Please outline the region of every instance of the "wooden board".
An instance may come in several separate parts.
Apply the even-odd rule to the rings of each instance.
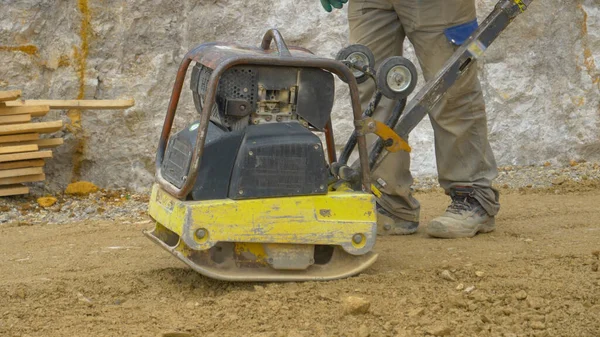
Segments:
[[[8,146],[4,146],[0,147],[0,154],[5,154],[16,153],[27,152],[38,151],[38,146],[35,144],[31,145],[26,145]]]
[[[0,136],[0,144],[11,143],[13,143],[25,141],[30,141],[39,139],[39,134],[37,133],[29,133],[25,134],[21,134],[4,136]]]
[[[29,114],[19,114],[17,115],[12,115],[4,116],[0,115],[0,125],[3,124],[9,124],[26,123],[31,121],[31,115]]]
[[[14,185],[10,185],[1,187],[0,190],[0,197],[7,196],[28,194],[29,192],[29,187],[20,184],[16,184]]]
[[[36,159],[48,158],[52,158],[52,150],[44,150],[46,151],[29,152],[9,154],[0,155],[0,163],[27,160]]]
[[[46,115],[49,111],[51,107],[47,106],[28,106],[12,107],[0,106],[0,116],[12,115],[25,114],[25,113],[29,114],[33,117],[41,117]]]
[[[0,125],[0,135],[4,135],[26,133],[30,133],[34,132],[39,133],[49,133],[59,131],[63,125],[63,121],[52,121],[50,122],[32,123],[18,124],[4,125]]]
[[[0,91],[0,101],[10,101],[18,99],[20,97],[21,97],[22,92],[19,90],[13,90],[11,91]]]
[[[126,109],[132,107],[135,103],[133,99],[127,100],[20,100],[7,102],[5,103],[7,107],[34,106],[46,105],[50,107],[50,109],[95,109],[99,110],[122,109]]]
[[[30,141],[17,142],[9,143],[0,143],[0,148],[4,146],[28,145],[37,145],[40,149],[45,148],[54,148],[63,144],[64,142],[63,138],[50,138],[46,139],[41,139]]]
[[[43,167],[45,163],[46,162],[42,159],[32,159],[34,160],[13,161],[15,162],[0,163],[0,170],[5,170],[21,168],[34,167]]]
[[[45,174],[37,174],[39,175],[22,176],[18,177],[4,178],[0,178],[0,185],[9,185],[22,183],[29,182],[34,182],[41,181],[45,180]]]
[[[43,171],[43,167],[35,167],[31,168],[25,168],[6,170],[0,170],[0,179],[5,178],[16,177],[25,176],[36,175],[44,173]]]

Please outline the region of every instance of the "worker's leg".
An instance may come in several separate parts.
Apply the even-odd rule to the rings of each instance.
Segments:
[[[496,163],[487,137],[487,124],[484,100],[477,74],[476,63],[468,68],[467,72],[447,93],[445,98],[429,115],[434,130],[436,158],[440,184],[448,194],[452,196],[453,203],[443,217],[437,219],[429,225],[429,229],[444,232],[439,235],[431,234],[445,237],[472,236],[478,232],[493,230],[493,218],[499,211],[498,192],[492,188],[492,181],[497,175]],[[475,0],[401,0],[396,6],[408,37],[414,46],[426,80],[432,79],[458,47],[451,43],[444,33],[444,29],[471,22],[476,19]]]
[[[349,0],[348,14],[350,35],[350,43],[366,45],[374,54],[377,65],[386,58],[392,56],[402,55],[402,48],[405,35],[398,16],[389,0]],[[404,152],[389,154],[385,162],[374,170],[372,174],[372,181],[379,181],[383,183],[380,189],[385,194],[378,200],[378,204],[384,208],[383,213],[389,215],[385,210],[391,213],[391,217],[378,217],[384,221],[393,222],[395,217],[410,223],[408,229],[395,231],[390,227],[391,223],[382,224],[387,229],[379,234],[409,234],[415,232],[419,219],[419,203],[411,196],[410,189],[412,182],[412,177],[409,170],[410,160],[409,154]],[[374,118],[380,121],[384,121],[391,115],[395,102],[384,97],[374,113]],[[365,109],[373,95],[375,87],[371,79],[359,85],[362,109]],[[367,138],[369,146],[376,140],[376,136],[370,134]],[[381,225],[383,221],[377,221]]]

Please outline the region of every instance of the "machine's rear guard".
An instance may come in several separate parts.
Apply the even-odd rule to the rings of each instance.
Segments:
[[[196,271],[208,277],[228,281],[294,281],[331,280],[344,278],[356,275],[368,268],[376,261],[378,255],[372,252],[359,256],[348,254],[340,246],[317,246],[315,250],[315,263],[306,269],[302,270],[275,270],[259,259],[249,259],[249,255],[245,255],[243,259],[236,255],[236,243],[220,243],[208,250],[200,251],[191,249],[180,239],[178,235],[157,222],[153,231],[143,231],[146,236]]]

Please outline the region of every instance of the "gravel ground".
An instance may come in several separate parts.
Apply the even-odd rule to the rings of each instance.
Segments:
[[[0,198],[0,225],[9,226],[22,226],[46,223],[50,224],[71,223],[86,220],[108,220],[128,222],[143,221],[148,220],[146,213],[147,204],[149,196],[144,194],[134,194],[124,190],[100,190],[87,196],[80,197],[63,194],[53,196],[58,200],[53,206],[45,208],[39,205],[36,199],[43,195],[35,190],[32,194],[28,196]],[[546,191],[555,194],[596,188],[600,186],[600,164],[587,162],[583,163],[572,162],[563,168],[549,165],[523,167],[511,166],[501,167],[495,185],[503,192],[518,191],[522,193]],[[436,177],[417,177],[413,188],[418,192],[425,192],[435,190],[441,191]]]

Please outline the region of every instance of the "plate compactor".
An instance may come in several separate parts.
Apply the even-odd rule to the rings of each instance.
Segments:
[[[406,100],[417,84],[416,67],[407,59],[397,56],[381,61],[376,70],[373,54],[363,45],[351,45],[341,50],[335,59],[319,58],[305,48],[288,47],[277,30],[268,30],[259,48],[228,43],[208,43],[200,45],[187,53],[178,71],[157,151],[156,178],[149,205],[149,214],[155,221],[155,228],[143,234],[198,272],[211,278],[233,281],[293,281],[338,279],[358,274],[373,264],[378,256],[373,251],[377,231],[375,198],[379,193],[377,181],[370,182],[370,173],[386,152],[411,151],[406,140],[409,133],[470,65],[531,1],[501,0],[491,14],[456,52],[437,76],[419,91],[407,107]],[[337,159],[331,119],[334,96],[334,75],[348,85],[355,130]],[[199,117],[183,129],[170,135],[186,74],[193,60],[190,87]],[[383,95],[398,102],[391,116],[384,124],[370,117]],[[374,81],[376,89],[366,110],[361,112],[357,84],[369,80]],[[365,134],[375,133],[379,138],[368,152]],[[358,165],[347,165],[354,148],[358,148]],[[326,140],[325,148],[319,134]]]

